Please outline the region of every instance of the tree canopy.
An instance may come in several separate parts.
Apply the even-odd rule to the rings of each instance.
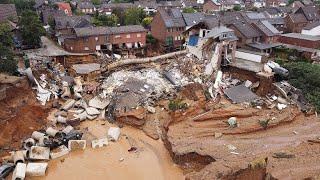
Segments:
[[[141,26],[148,27],[149,27],[152,22],[153,18],[151,17],[147,17],[143,19],[141,24],[143,25]]]
[[[118,22],[119,24],[119,19],[116,15],[112,14],[113,15],[99,15],[93,18],[93,19],[92,23],[97,26],[117,26]]]
[[[33,0],[8,0],[9,2],[10,3],[15,4],[16,9],[18,14],[20,15],[25,11],[30,10],[34,10],[35,1]]]
[[[130,9],[126,10],[124,17],[124,24],[127,25],[137,25],[142,23],[142,21],[146,16],[146,15],[142,8],[128,8]]]
[[[23,40],[23,44],[26,45],[34,47],[39,47],[41,42],[41,36],[45,34],[45,31],[38,16],[35,12],[28,10],[24,12],[23,12],[18,24],[20,28],[21,32],[21,35]]]
[[[12,53],[13,43],[13,39],[11,31],[8,25],[9,24],[3,23],[1,24],[0,25],[0,72],[4,72],[6,73],[13,74],[16,72],[17,66],[17,62],[14,58],[13,51]]]
[[[193,8],[191,7],[187,7],[183,9],[183,13],[194,13],[197,11]]]

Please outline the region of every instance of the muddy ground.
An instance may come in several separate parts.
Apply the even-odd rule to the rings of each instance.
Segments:
[[[46,120],[49,109],[45,108],[38,103],[36,99],[35,94],[31,88],[31,87],[26,79],[22,79],[20,82],[15,85],[7,85],[6,98],[0,102],[0,156],[4,155],[9,151],[20,149],[21,145],[21,141],[30,136],[33,131],[43,128],[47,124]]]

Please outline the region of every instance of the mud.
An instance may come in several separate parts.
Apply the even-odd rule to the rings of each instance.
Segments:
[[[37,103],[35,96],[31,88],[26,80],[23,80],[14,86],[10,86],[7,90],[7,95],[5,99],[0,102],[0,141],[0,156],[5,155],[8,151],[20,148],[21,144],[21,141],[30,136],[33,131],[43,128],[46,124],[47,110]]]
[[[121,136],[118,142],[109,142],[109,145],[105,147],[94,149],[91,148],[89,143],[84,151],[76,151],[58,159],[52,160],[49,163],[48,171],[46,176],[42,178],[31,178],[34,179],[58,179],[60,178],[73,180],[80,179],[156,179],[158,180],[173,179],[177,180],[184,179],[183,171],[176,165],[172,161],[161,140],[156,141],[147,136],[140,130],[130,127],[121,128]],[[88,128],[88,130],[85,134],[85,139],[90,140],[97,138],[101,138],[106,136],[108,127],[114,126],[104,121],[88,121],[81,124],[81,129]],[[138,148],[136,152],[128,152],[128,150],[132,145]]]
[[[320,160],[318,155],[320,151],[320,144],[307,142],[311,139],[319,137],[316,129],[320,129],[320,122],[315,116],[305,117],[296,106],[292,105],[281,111],[274,109],[257,109],[249,106],[232,104],[222,97],[219,103],[208,105],[201,95],[198,101],[193,103],[186,111],[170,112],[171,118],[165,122],[163,140],[173,159],[177,163],[185,170],[187,179],[261,179],[269,177],[281,179],[303,178],[312,177],[319,175],[320,167],[314,162]],[[268,159],[268,162],[265,168],[251,169],[249,164],[257,158]],[[273,158],[271,154],[284,151],[292,154],[299,155],[289,160]],[[230,128],[226,121],[231,117],[237,117],[238,127],[234,128]],[[259,120],[271,119],[266,129],[260,125]],[[222,137],[216,138],[214,133],[222,133]]]

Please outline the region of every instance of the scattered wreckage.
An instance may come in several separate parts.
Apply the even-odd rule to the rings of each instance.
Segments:
[[[52,104],[52,107],[57,109],[51,122],[52,126],[45,129],[33,132],[31,136],[23,141],[23,149],[12,153],[12,163],[3,164],[0,168],[1,177],[5,177],[14,170],[13,175],[14,179],[23,179],[27,176],[44,176],[47,168],[47,163],[29,162],[34,161],[55,159],[67,155],[70,151],[86,149],[87,141],[82,139],[83,133],[74,129],[82,121],[99,118],[113,122],[117,121],[136,126],[142,126],[145,122],[146,113],[156,113],[155,105],[161,99],[175,100],[176,92],[186,85],[193,83],[199,83],[204,87],[208,100],[218,101],[220,96],[226,96],[232,103],[249,104],[259,109],[264,107],[271,108],[276,108],[281,111],[289,105],[295,103],[304,111],[309,110],[309,106],[300,91],[284,81],[272,83],[275,91],[270,91],[264,96],[257,95],[257,89],[264,83],[258,80],[253,81],[237,77],[222,68],[228,65],[241,69],[238,65],[243,61],[255,64],[253,74],[257,76],[261,74],[269,78],[276,74],[287,77],[288,71],[273,61],[264,62],[259,56],[254,56],[254,60],[246,59],[236,60],[235,48],[233,32],[229,29],[224,27],[219,27],[200,40],[198,46],[185,56],[176,57],[175,61],[167,62],[166,67],[145,68],[138,70],[122,70],[113,72],[106,77],[95,77],[96,82],[83,82],[81,77],[71,77],[60,63],[51,64],[47,74],[41,74],[37,79],[30,68],[23,71],[35,86],[38,101],[43,105]],[[106,138],[96,139],[91,142],[92,149],[107,146],[109,141],[117,141],[121,135],[119,127],[112,127],[108,130]],[[118,62],[107,66],[114,69],[122,65],[135,64],[135,60],[129,60],[125,63]],[[238,126],[236,117],[230,117],[227,122],[229,126],[234,128]],[[138,60],[142,63],[159,61],[157,58]],[[214,136],[218,138],[223,135],[218,133]],[[162,56],[164,60],[170,56]],[[228,34],[228,39],[223,35]]]

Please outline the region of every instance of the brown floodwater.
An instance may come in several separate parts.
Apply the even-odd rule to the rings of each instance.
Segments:
[[[89,179],[102,180],[111,179],[115,179],[119,180],[124,179],[133,179],[174,180],[185,179],[182,170],[175,164],[173,162],[168,152],[164,146],[161,140],[154,140],[147,136],[140,130],[130,127],[125,127],[121,129],[121,138],[116,142],[109,142],[109,145],[105,147],[94,149],[91,148],[91,143],[87,144],[87,148],[83,151],[72,152],[67,155],[55,160],[50,160],[46,176],[39,178],[26,178],[29,179],[36,179],[40,180],[45,179],[53,180],[62,179],[74,180]],[[106,137],[107,130],[111,125],[104,121],[87,121],[81,124],[82,129],[88,127],[88,132],[83,138],[89,140]],[[128,149],[130,149],[131,145],[137,147],[137,152],[128,152]]]

